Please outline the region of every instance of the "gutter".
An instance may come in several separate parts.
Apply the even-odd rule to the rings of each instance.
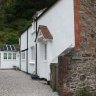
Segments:
[[[26,56],[26,73],[28,73],[28,27],[27,29],[27,45]]]
[[[37,74],[37,42],[36,45],[36,70],[35,68],[36,72],[36,76]],[[36,17],[36,39],[38,34],[37,29],[37,15]]]
[[[21,69],[21,35],[20,37],[20,71]]]

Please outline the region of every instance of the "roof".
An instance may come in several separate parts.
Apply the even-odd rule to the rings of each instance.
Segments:
[[[47,12],[48,12],[49,9],[50,11],[50,7],[51,8],[59,1],[61,0],[57,0],[55,1],[47,8],[37,17],[37,20],[41,17]]]
[[[32,16],[33,20],[37,18],[35,17],[39,17],[47,8],[43,8],[45,9],[42,9],[38,11]]]
[[[19,45],[17,44],[13,45],[4,44],[0,45],[0,51],[19,51],[20,49]]]
[[[46,39],[53,39],[53,37],[50,32],[47,26],[39,25],[38,32],[39,35],[39,32],[41,32],[45,40]],[[39,30],[40,30],[41,31],[39,31]]]
[[[41,30],[42,34],[43,35],[45,39],[53,39],[53,37],[50,32],[47,26],[39,25],[39,28],[37,29]]]
[[[41,19],[39,18],[41,17],[50,9],[59,1],[61,0],[57,0],[55,1],[49,6],[48,7],[36,12],[33,16],[32,18],[34,18],[36,14],[38,14],[36,19],[35,20]],[[33,25],[30,24],[25,31],[20,34],[20,36]]]

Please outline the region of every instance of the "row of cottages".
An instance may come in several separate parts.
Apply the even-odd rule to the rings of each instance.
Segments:
[[[15,66],[18,66],[19,68],[20,60],[20,56],[19,49],[20,51],[19,45],[13,45],[4,44],[0,45],[0,69],[12,69],[14,65]]]
[[[20,62],[21,70],[30,73],[34,73],[34,70],[41,77],[39,78],[44,78],[48,80],[49,82],[50,78],[50,64],[53,63],[58,64],[58,80],[59,90],[60,96],[70,96],[69,93],[71,93],[83,87],[86,87],[88,91],[92,91],[90,92],[96,91],[96,26],[96,0],[57,0],[52,6],[47,9],[41,14],[39,14],[39,15],[29,28],[21,35],[21,49],[20,47],[21,53],[21,57]]]
[[[21,45],[20,48],[21,57],[20,62],[21,70],[29,73],[33,73],[36,72],[39,76],[40,78],[44,78],[48,80],[49,82],[50,78],[50,64],[53,63],[58,63],[58,57],[62,52],[68,48],[76,47],[75,46],[75,37],[74,20],[74,0],[57,0],[53,5],[43,11],[43,13],[39,14],[39,15],[29,28],[21,35],[20,42]],[[37,35],[36,37],[36,32],[38,32]],[[36,45],[37,47],[37,51],[36,50]],[[36,52],[37,53],[37,57],[36,54]],[[78,23],[77,26],[78,28]],[[78,37],[77,34],[76,36]]]

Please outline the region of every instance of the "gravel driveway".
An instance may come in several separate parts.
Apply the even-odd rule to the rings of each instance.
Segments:
[[[53,92],[51,88],[49,88],[51,87],[47,85],[40,81],[35,81],[30,78],[30,75],[28,75],[20,71],[10,70],[0,70],[0,96],[57,96],[59,95],[55,92]]]

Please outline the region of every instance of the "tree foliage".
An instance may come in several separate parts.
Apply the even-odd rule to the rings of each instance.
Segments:
[[[7,34],[3,37],[7,39],[4,40],[5,43],[6,41],[6,44],[18,44],[18,34],[13,34],[15,33],[11,32]]]
[[[32,20],[32,16],[33,16],[35,12],[39,10],[47,7],[55,1],[57,0],[1,0],[0,5],[0,43],[13,44],[19,43],[18,42],[19,38],[19,34],[23,32],[30,24],[31,26]]]

